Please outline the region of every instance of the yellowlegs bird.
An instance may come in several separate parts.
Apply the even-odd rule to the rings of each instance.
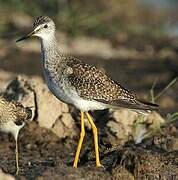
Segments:
[[[44,16],[39,16],[34,22],[34,27],[33,31],[28,34],[17,40],[17,42],[28,38],[33,36],[37,36],[41,41],[41,55],[44,74],[46,82],[49,88],[56,97],[60,100],[68,104],[73,105],[81,111],[81,131],[77,149],[73,165],[73,167],[77,167],[80,153],[83,141],[85,135],[84,120],[84,116],[85,114],[92,128],[94,139],[96,162],[96,167],[102,167],[99,156],[98,139],[98,135],[97,128],[88,112],[88,111],[93,110],[100,110],[110,108],[129,108],[141,112],[146,111],[144,112],[155,110],[158,108],[158,105],[149,103],[143,102],[137,99],[135,95],[124,88],[119,84],[114,81],[95,67],[87,64],[76,58],[62,54],[58,48],[57,41],[55,35],[55,25],[52,19],[48,17]]]
[[[19,132],[24,125],[25,125],[25,121],[31,119],[32,113],[31,109],[27,107],[28,108],[23,107],[23,105],[18,102],[14,101],[8,101],[2,97],[0,97],[0,131],[1,131],[12,134],[15,140],[15,144],[16,148],[15,147],[16,161],[16,173],[17,175],[19,171],[18,154],[18,136]]]

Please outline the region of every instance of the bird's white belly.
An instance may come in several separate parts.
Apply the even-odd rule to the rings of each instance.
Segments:
[[[96,101],[85,100],[80,98],[79,96],[79,98],[76,102],[76,98],[74,101],[74,105],[79,109],[86,112],[86,111],[93,110],[102,110],[107,108],[108,107],[104,104],[100,103]]]
[[[0,127],[0,131],[8,133],[11,133],[14,137],[16,139],[20,130],[24,125],[24,122],[22,125],[18,126],[12,121],[9,121],[9,122],[1,124]]]
[[[105,109],[107,108],[105,104],[101,103],[100,103],[96,101],[85,100],[80,97],[79,96],[75,91],[71,90],[71,88],[64,87],[56,84],[52,79],[48,79],[47,82],[48,87],[55,96],[60,100],[68,104],[72,104],[73,105],[80,110],[84,111],[95,110],[100,110]]]
[[[56,83],[51,79],[52,80],[48,80],[47,83],[48,87],[53,94],[55,96],[60,100],[66,103],[70,103],[71,105],[71,99],[69,95],[68,96],[68,92],[66,92],[62,86],[56,85]]]

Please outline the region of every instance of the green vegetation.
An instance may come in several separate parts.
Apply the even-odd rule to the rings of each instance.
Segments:
[[[47,15],[54,18],[57,23],[58,28],[64,32],[68,33],[68,36],[77,36],[82,34],[113,39],[117,37],[119,32],[124,32],[131,33],[131,35],[144,35],[154,37],[160,36],[162,31],[161,32],[162,22],[162,13],[159,18],[151,18],[155,15],[151,13],[149,17],[148,14],[149,14],[148,10],[145,11],[137,5],[137,1],[129,0],[126,2],[123,0],[114,0],[110,1],[102,0],[94,1],[96,0],[77,0],[73,1],[69,0],[58,0],[44,1],[38,0],[34,1],[26,0],[5,0],[7,1],[0,0],[0,10],[2,14],[6,14],[7,16],[12,13],[26,14],[32,17],[35,17],[41,15]],[[8,27],[8,23],[2,23],[0,29],[1,34],[6,31]],[[140,17],[140,10],[142,10],[143,17]]]
[[[153,119],[153,121],[149,121],[147,117],[147,116],[141,114],[136,118],[132,128],[133,128],[133,132],[132,136],[134,140],[136,143],[140,143],[143,139],[151,137],[156,134],[161,132],[162,130],[162,128],[167,127],[171,124],[176,122],[178,119],[178,112],[174,112],[176,113],[168,114],[165,120],[165,122],[159,120],[158,116],[157,119]],[[163,90],[156,95],[155,95],[154,91],[156,84],[156,79],[153,83],[148,100],[152,99],[151,100],[151,102],[154,103],[160,98],[167,93],[170,88],[173,88],[177,81],[177,78],[174,78]],[[156,118],[156,116],[152,116],[155,118]]]

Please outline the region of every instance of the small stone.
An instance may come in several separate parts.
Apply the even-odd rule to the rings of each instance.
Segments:
[[[48,89],[46,85],[41,78],[37,77],[34,77],[31,81],[31,85],[34,90],[36,94],[37,111],[38,115],[37,120],[39,123],[40,127],[44,127],[48,129],[52,128],[56,120],[57,119],[62,115],[61,106],[61,102],[55,97],[52,94]]]

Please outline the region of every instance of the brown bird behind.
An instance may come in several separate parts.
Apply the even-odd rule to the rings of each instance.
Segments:
[[[0,97],[0,131],[1,131],[12,134],[15,140],[16,144],[15,155],[16,153],[16,173],[17,175],[19,171],[18,156],[18,145],[17,140],[18,142],[18,136],[20,129],[24,126],[26,121],[31,119],[32,115],[32,112],[30,108],[26,107],[24,107],[21,103],[11,100],[13,101],[9,101],[2,97]]]

